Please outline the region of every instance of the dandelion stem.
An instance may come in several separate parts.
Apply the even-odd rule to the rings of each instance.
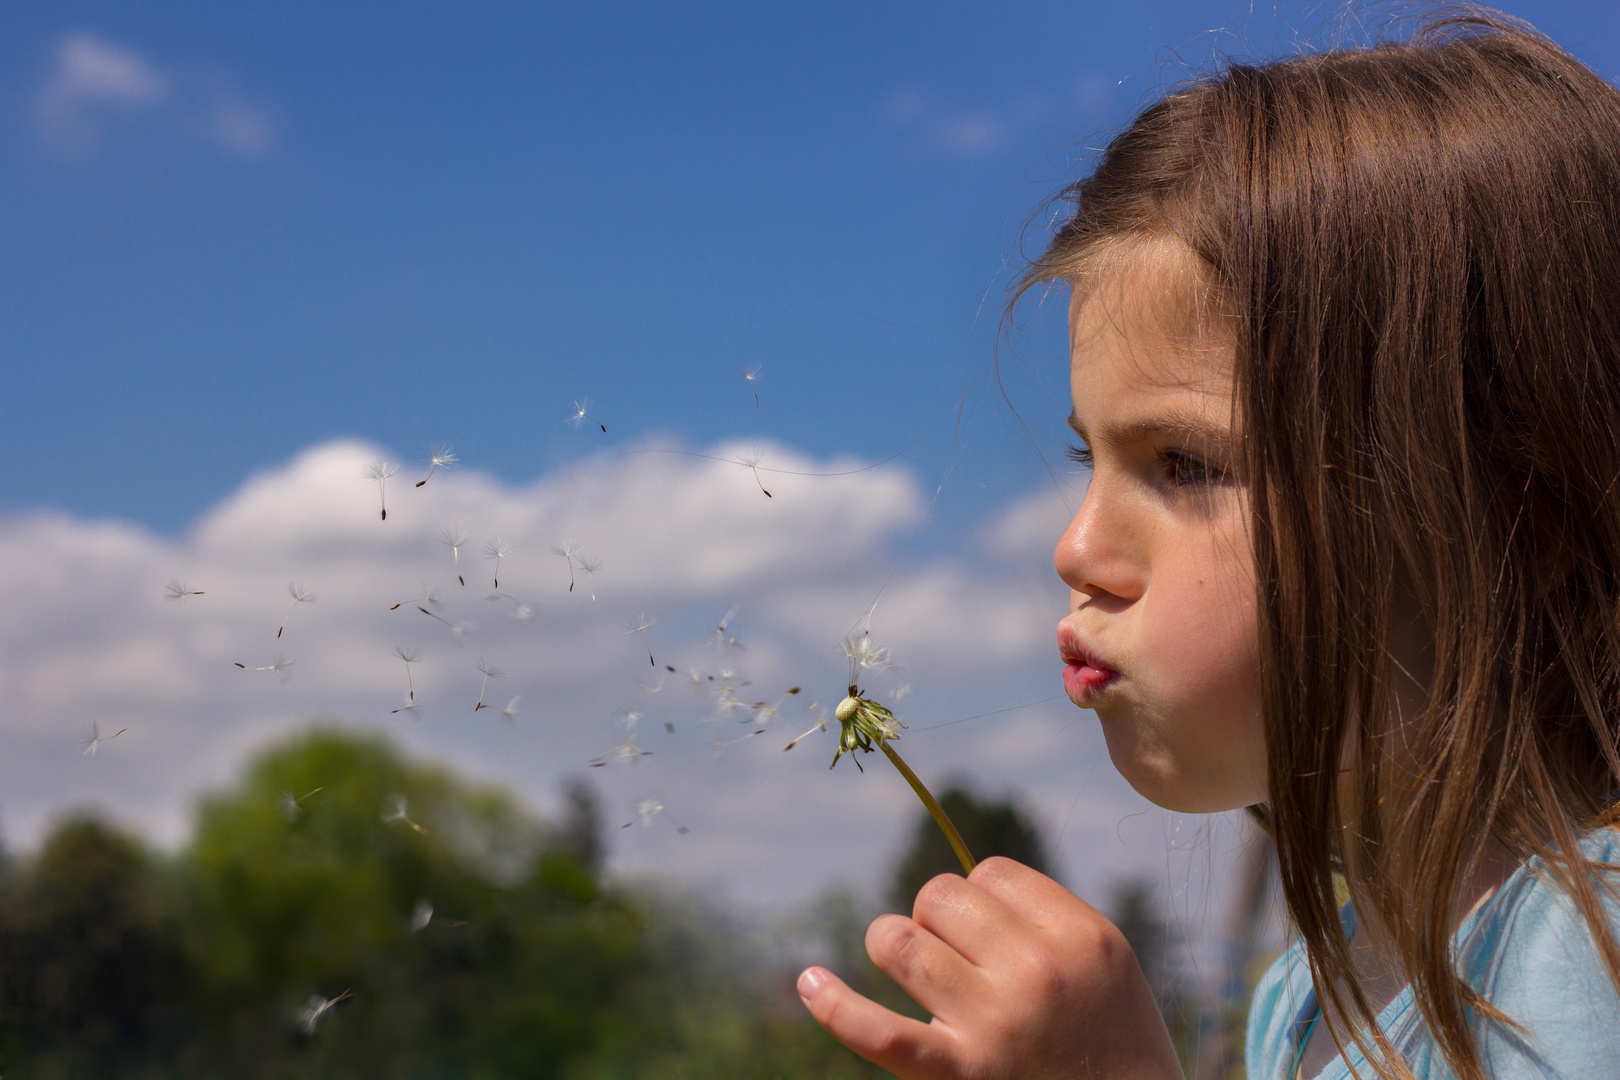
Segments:
[[[888,739],[877,739],[878,745],[906,780],[924,804],[932,817],[943,833],[962,866],[965,874],[970,874],[977,864],[950,818],[926,786],[888,743]]]

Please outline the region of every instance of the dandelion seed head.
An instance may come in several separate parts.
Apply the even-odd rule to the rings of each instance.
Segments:
[[[500,679],[504,677],[505,671],[499,667],[481,660],[475,664],[476,669],[480,672],[487,678]]]
[[[363,479],[381,482],[392,476],[398,471],[399,464],[386,461],[377,461],[367,466],[362,475]]]
[[[521,696],[514,696],[508,703],[501,713],[501,719],[506,722],[512,722],[515,720],[518,706],[522,700]]]
[[[199,590],[193,590],[178,580],[173,580],[165,586],[165,597],[171,601],[185,601],[194,596],[204,594]]]
[[[589,415],[588,411],[590,404],[589,399],[581,399],[575,401],[573,405],[573,412],[569,418],[569,423],[573,426],[580,426]]]
[[[298,798],[292,790],[282,789],[276,795],[276,805],[279,813],[288,822],[296,821],[302,810]]]
[[[318,597],[301,582],[294,581],[288,583],[287,590],[295,604],[314,603]]]
[[[497,560],[511,556],[514,549],[511,545],[503,542],[498,536],[484,545],[483,556],[488,559]]]
[[[386,824],[407,820],[408,816],[408,804],[406,796],[399,794],[395,794],[386,802],[382,814],[382,821]]]
[[[410,919],[410,933],[415,934],[427,927],[432,922],[434,911],[434,905],[428,900],[424,898],[418,900],[412,912]]]
[[[442,545],[453,550],[465,545],[470,541],[470,534],[458,527],[453,527],[443,530],[438,536],[438,542]]]
[[[429,449],[428,462],[431,468],[448,468],[456,464],[459,460],[449,446],[435,443],[431,445]]]
[[[407,664],[413,664],[417,662],[421,659],[422,654],[420,650],[410,648],[400,645],[396,645],[392,653]]]
[[[652,627],[656,620],[642,613],[635,622],[625,623],[627,635],[643,632]]]

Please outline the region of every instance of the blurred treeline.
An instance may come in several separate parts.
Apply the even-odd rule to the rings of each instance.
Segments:
[[[190,843],[169,858],[91,819],[60,824],[33,858],[8,863],[0,876],[0,1074],[8,1079],[133,1077],[328,1078],[565,1077],[569,1078],[864,1077],[885,1075],[846,1052],[811,1022],[793,992],[788,957],[701,903],[609,886],[600,874],[600,823],[587,790],[575,790],[568,820],[545,826],[499,791],[467,785],[438,770],[410,765],[383,742],[318,731],[256,760],[240,785],[199,805]],[[304,1021],[310,1005],[353,992],[324,1012],[309,1031]]]
[[[791,987],[809,961],[833,967],[856,989],[910,1015],[925,1017],[864,955],[864,930],[874,913],[843,892],[826,895],[797,919],[765,927],[701,898],[609,882],[602,874],[603,822],[587,786],[570,788],[562,821],[540,822],[502,791],[467,784],[440,770],[408,763],[384,741],[316,730],[254,760],[237,786],[200,802],[189,843],[167,856],[91,818],[64,821],[33,857],[0,863],[0,1075],[7,1079],[193,1077],[490,1078],[861,1078],[887,1075],[845,1051],[810,1020]],[[1195,1076],[1230,1076],[1229,1052],[1198,1068],[1195,1013],[1183,993],[1185,953],[1144,885],[1127,883],[1115,896],[1113,916],[1136,948]],[[941,799],[977,856],[1004,854],[1049,872],[1045,844],[1014,802],[981,800],[954,786]],[[960,869],[929,818],[919,810],[914,834],[888,892],[888,909],[908,912],[917,888],[936,873]]]

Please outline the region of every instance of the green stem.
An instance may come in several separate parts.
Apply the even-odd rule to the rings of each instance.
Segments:
[[[887,740],[879,739],[878,744],[889,759],[900,772],[927,808],[930,814],[943,833],[960,862],[966,874],[970,874],[977,864],[954,825],[939,803],[920,779],[892,748]]]

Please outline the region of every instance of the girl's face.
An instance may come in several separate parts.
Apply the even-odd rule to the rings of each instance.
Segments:
[[[1201,310],[1193,256],[1178,244],[1139,245],[1091,289],[1077,292],[1070,310],[1072,426],[1082,441],[1076,452],[1094,470],[1083,503],[1055,549],[1056,570],[1071,589],[1070,613],[1057,627],[1066,691],[1077,705],[1097,712],[1113,763],[1137,791],[1160,806],[1183,812],[1213,812],[1250,805],[1266,799],[1266,760],[1261,718],[1255,588],[1233,399],[1234,338],[1220,311]]]

